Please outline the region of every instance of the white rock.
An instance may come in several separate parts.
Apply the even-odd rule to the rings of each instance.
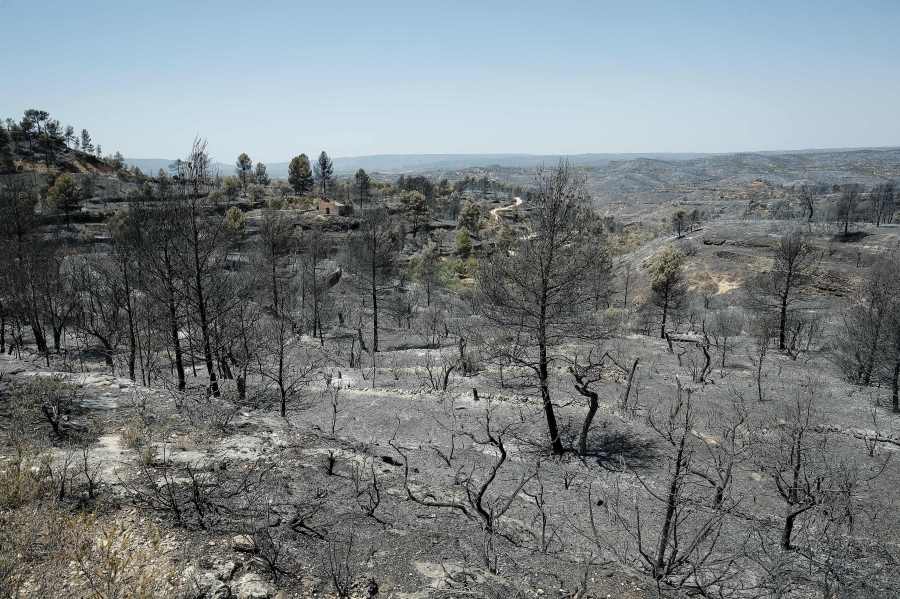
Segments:
[[[271,599],[275,593],[275,589],[269,584],[262,580],[258,574],[250,572],[242,575],[232,587],[232,591],[234,592],[237,599]]]
[[[183,572],[183,578],[193,587],[202,594],[200,595],[207,599],[227,599],[231,597],[231,591],[228,586],[218,579],[214,573],[201,571],[194,566],[190,566]]]
[[[232,561],[226,561],[226,562],[219,564],[215,567],[216,576],[221,580],[226,581],[230,580],[234,574],[237,568],[236,562]]]
[[[232,548],[236,551],[250,553],[256,553],[256,545],[254,540],[250,535],[244,534],[234,535],[232,539]]]

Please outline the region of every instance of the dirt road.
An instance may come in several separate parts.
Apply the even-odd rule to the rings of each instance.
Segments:
[[[499,213],[503,211],[513,210],[522,204],[523,200],[519,197],[514,197],[514,203],[509,205],[495,208],[490,211],[491,216],[494,221],[499,221],[500,217]]]

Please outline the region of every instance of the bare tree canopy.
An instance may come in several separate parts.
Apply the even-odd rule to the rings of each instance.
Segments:
[[[747,286],[750,307],[770,317],[777,325],[779,350],[787,350],[787,332],[790,318],[804,297],[805,286],[809,284],[815,274],[819,255],[815,248],[808,242],[800,231],[796,230],[785,234],[778,240],[772,253],[773,264],[768,272],[757,275]]]
[[[551,446],[556,454],[564,451],[549,385],[549,370],[558,357],[557,348],[565,339],[590,338],[599,332],[591,316],[592,300],[590,275],[598,256],[598,240],[591,235],[592,217],[583,181],[568,164],[562,164],[555,169],[542,171],[536,177],[533,197],[536,204],[525,233],[508,246],[499,246],[481,265],[478,275],[479,304],[486,319],[514,341],[501,345],[500,353],[514,364],[533,372],[544,408]]]

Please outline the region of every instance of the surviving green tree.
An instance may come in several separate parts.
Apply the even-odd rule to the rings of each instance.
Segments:
[[[241,184],[241,187],[245,192],[251,175],[252,169],[252,161],[246,153],[241,153],[236,160],[235,172]]]
[[[70,225],[71,213],[80,209],[80,204],[82,200],[82,191],[75,182],[72,176],[68,174],[61,174],[55,181],[48,191],[48,198],[52,207],[64,213],[66,217],[67,228]]]
[[[333,162],[324,150],[319,155],[315,168],[315,177],[321,188],[322,198],[327,197],[327,190],[333,178]]]
[[[685,256],[678,250],[672,246],[668,246],[652,258],[648,269],[651,286],[651,303],[660,310],[660,337],[665,339],[667,322],[673,311],[680,309],[687,292],[687,286],[684,273],[684,264]]]
[[[289,164],[289,174],[288,181],[296,193],[303,194],[309,193],[313,187],[313,177],[309,159],[306,154],[301,154],[292,159]]]
[[[82,129],[81,134],[81,151],[88,153],[92,153],[94,148],[89,132],[86,129]]]
[[[257,184],[265,186],[270,184],[271,180],[267,172],[267,168],[265,164],[261,162],[257,162],[256,166],[255,175],[255,180]]]

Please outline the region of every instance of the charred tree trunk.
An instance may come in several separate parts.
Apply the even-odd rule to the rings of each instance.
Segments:
[[[218,359],[223,379],[229,380],[233,380],[234,378],[233,374],[227,360],[226,356],[219,355]]]
[[[282,345],[279,351],[278,376],[278,384],[280,396],[280,416],[285,419],[286,416],[286,410],[287,394],[284,385],[284,346]]]
[[[192,221],[194,272],[194,281],[198,312],[200,323],[203,346],[204,358],[210,382],[210,389],[214,397],[219,397],[220,393],[217,380],[210,337],[206,300],[204,293],[200,255],[200,237],[196,221],[197,217],[194,213]]]
[[[892,379],[892,409],[894,413],[900,413],[900,355],[895,361]]]
[[[633,383],[634,376],[639,362],[639,358],[635,358],[631,369],[628,378],[626,388],[624,392],[623,397],[621,401],[621,407],[623,410],[627,409],[628,403],[629,398]]]
[[[176,300],[176,290],[174,284],[174,276],[173,267],[171,262],[167,245],[163,245],[163,258],[165,270],[165,285],[167,293],[166,301],[168,310],[169,324],[169,332],[175,360],[175,366],[178,390],[184,390],[186,386],[184,362],[179,333],[179,325]]]
[[[665,339],[666,337],[666,327],[668,311],[668,291],[663,305],[662,312],[662,318],[660,332],[660,338]]]
[[[374,257],[372,263],[371,275],[372,279],[372,286],[371,291],[373,306],[373,352],[379,352],[378,341],[378,304],[376,276],[376,267]]]
[[[137,346],[136,331],[134,315],[134,308],[132,300],[132,295],[131,284],[129,273],[129,267],[127,263],[127,259],[123,258],[123,277],[126,308],[126,312],[128,320],[129,346],[128,368],[130,380],[135,381],[135,371],[137,352]]]
[[[274,248],[271,248],[271,278],[273,301],[273,306],[276,307],[280,306],[278,288],[276,269],[276,259],[275,252]]]
[[[113,357],[114,353],[114,349],[110,343],[104,340],[102,342],[104,349],[104,356],[105,364],[110,367],[110,368],[115,373],[115,366]]]
[[[246,401],[246,373],[241,373],[236,379],[236,384],[238,395],[240,401]]]
[[[39,353],[45,354],[49,352],[44,331],[39,322],[34,318],[31,323],[31,327]]]
[[[186,386],[184,365],[182,351],[180,342],[178,322],[174,296],[174,291],[170,289],[168,304],[171,342],[174,350],[175,365],[177,380],[177,386],[178,390],[184,390]]]
[[[786,336],[787,314],[787,296],[785,293],[782,297],[780,305],[779,326],[779,350],[783,352],[786,348]]]
[[[598,393],[586,390],[582,394],[589,398],[589,408],[584,420],[579,438],[579,454],[583,456],[587,455],[587,449],[588,437],[591,425],[599,406]]]
[[[870,386],[872,375],[874,368],[879,343],[881,339],[881,323],[882,319],[879,314],[876,327],[869,344],[866,360],[863,371],[862,380],[864,386]]]
[[[798,513],[789,509],[786,515],[782,531],[781,542],[781,549],[788,551],[792,549],[791,539],[795,521],[798,515]]]
[[[665,574],[666,553],[669,543],[672,527],[677,525],[675,519],[681,486],[682,469],[684,465],[685,442],[688,432],[684,431],[681,436],[678,448],[675,457],[675,463],[667,494],[666,509],[653,566],[655,580],[660,580]]]
[[[549,387],[549,373],[546,340],[542,337],[539,341],[539,381],[541,396],[547,422],[552,451],[556,454],[561,454],[565,452],[561,441]]]
[[[53,326],[52,329],[53,338],[54,346],[54,350],[57,354],[60,352],[61,340],[64,328],[61,326]]]

